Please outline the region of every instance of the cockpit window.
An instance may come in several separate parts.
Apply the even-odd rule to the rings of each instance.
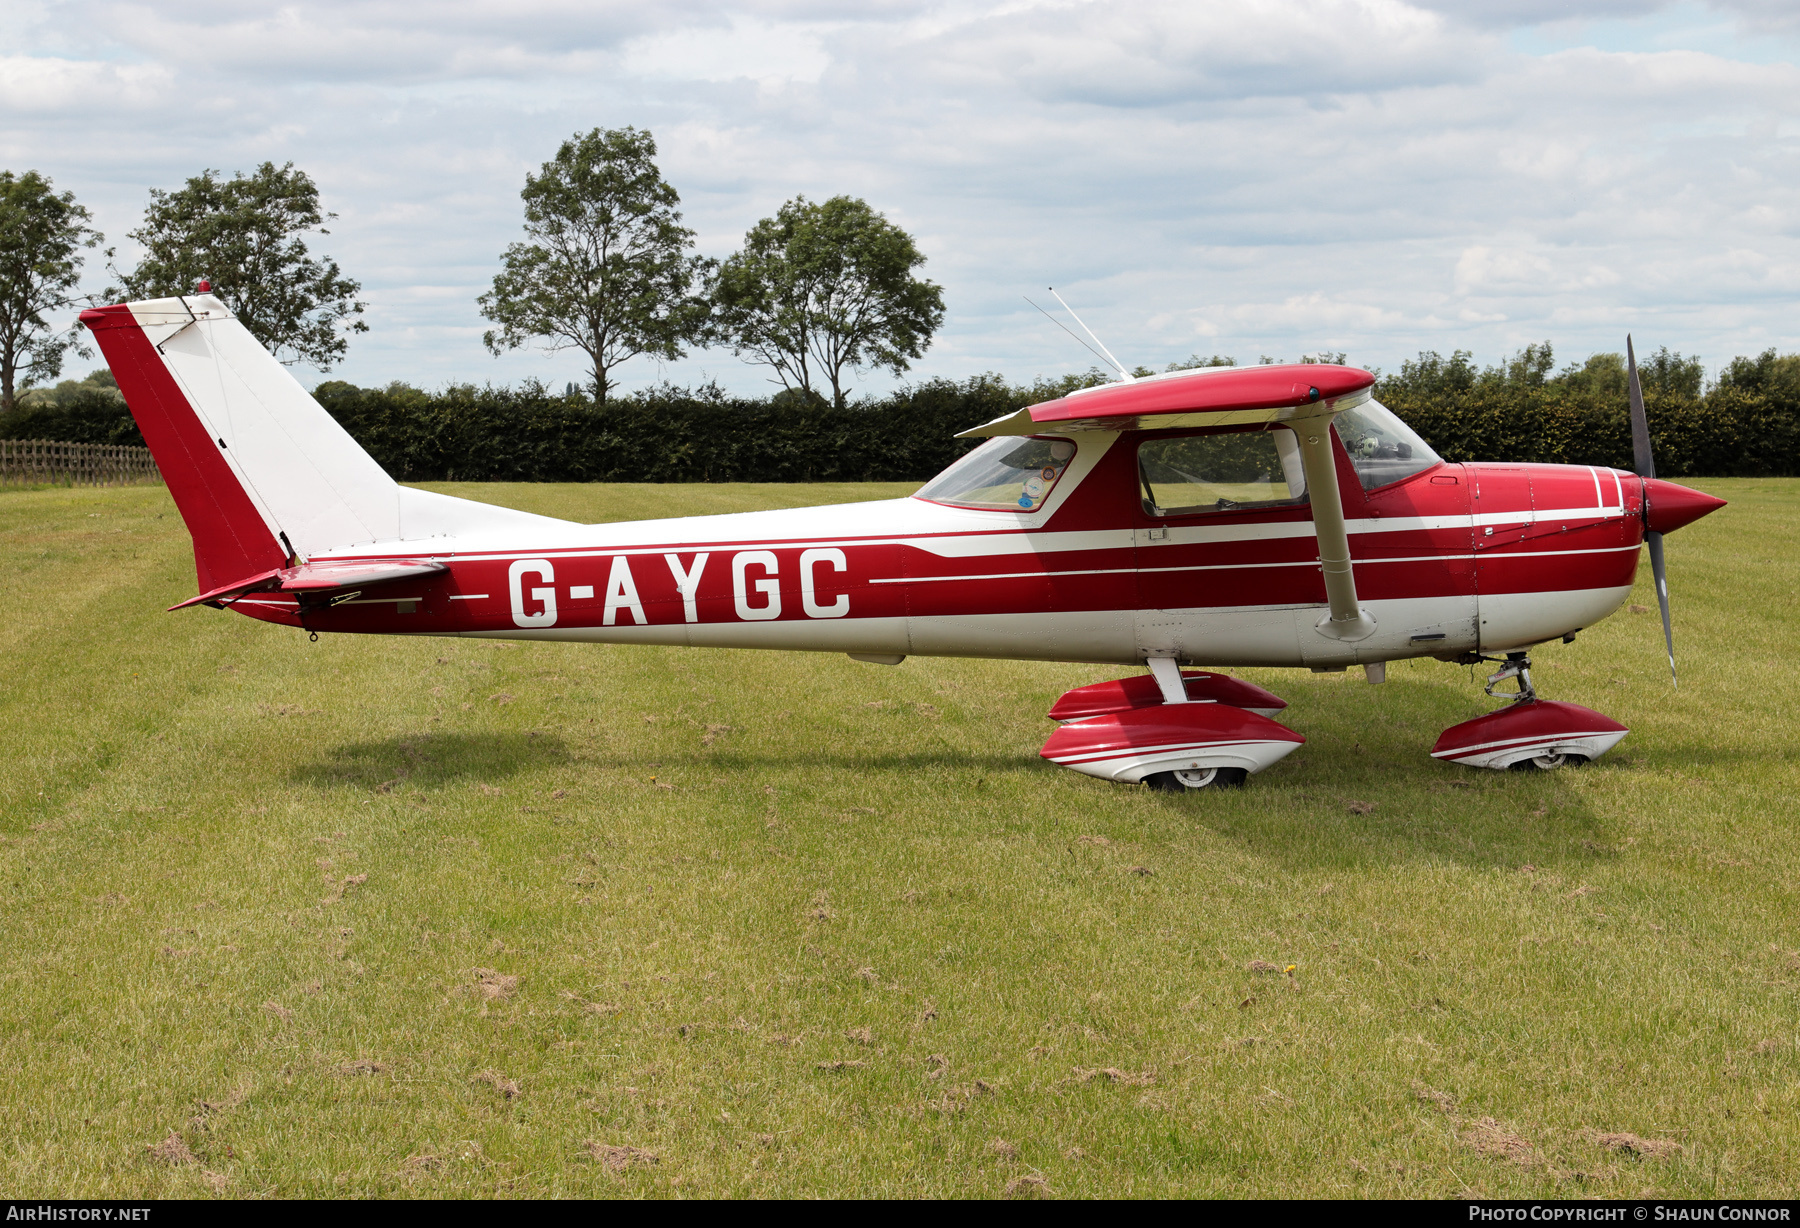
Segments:
[[[1289,506],[1306,502],[1305,482],[1298,443],[1291,430],[1277,429],[1152,439],[1140,444],[1138,455],[1142,499],[1146,514],[1156,517],[1179,516]]]
[[[1416,433],[1389,410],[1377,402],[1369,401],[1358,407],[1340,412],[1335,419],[1335,428],[1364,490],[1369,490],[1392,483],[1440,463],[1441,459]]]
[[[1002,436],[981,445],[950,466],[916,493],[917,498],[968,508],[1030,512],[1041,508],[1076,453],[1076,445],[1068,439]]]

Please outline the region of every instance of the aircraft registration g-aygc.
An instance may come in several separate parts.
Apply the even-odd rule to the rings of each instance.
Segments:
[[[1370,372],[1329,363],[1189,370],[1073,392],[963,433],[987,439],[909,498],[835,506],[587,526],[399,486],[209,292],[84,311],[193,539],[200,594],[187,600],[318,633],[407,634],[837,652],[891,666],[914,654],[1116,664],[1148,672],[1066,692],[1042,757],[1092,776],[1177,791],[1240,784],[1305,741],[1275,719],[1286,703],[1237,677],[1182,666],[1361,668],[1377,683],[1393,659],[1497,662],[1486,689],[1506,706],[1444,732],[1432,754],[1467,766],[1555,768],[1604,754],[1628,731],[1599,712],[1535,695],[1525,649],[1590,627],[1625,602],[1647,541],[1668,628],[1660,536],[1724,505],[1714,497],[1654,478],[1634,361],[1630,372],[1638,474],[1587,465],[1450,464],[1372,397]]]

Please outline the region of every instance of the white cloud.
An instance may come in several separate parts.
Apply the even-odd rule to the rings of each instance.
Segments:
[[[1253,3],[1197,5],[1176,0],[1154,0],[1135,5],[1055,4],[999,12],[920,41],[934,75],[943,81],[1021,88],[1048,102],[1092,103],[1112,107],[1154,107],[1204,100],[1327,95],[1338,92],[1455,79],[1468,70],[1444,54],[1457,49],[1439,17],[1393,0],[1262,0]]]
[[[1617,272],[1581,254],[1542,248],[1477,245],[1465,249],[1458,259],[1453,273],[1457,294],[1485,296],[1563,294],[1592,290],[1617,284],[1621,280]]]
[[[1788,35],[1800,34],[1800,13],[1789,0],[1714,0],[1713,6],[1736,16],[1747,32]]]
[[[623,47],[622,66],[626,73],[651,78],[716,82],[751,80],[767,85],[795,82],[817,83],[830,61],[818,32],[761,21],[735,19],[728,26],[690,27],[631,40]]]
[[[18,115],[117,113],[121,108],[141,109],[172,101],[168,94],[175,74],[157,64],[120,64],[74,60],[52,56],[0,55],[0,114]]]

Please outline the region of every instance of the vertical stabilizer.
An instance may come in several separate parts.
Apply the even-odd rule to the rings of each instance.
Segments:
[[[157,349],[156,340],[174,338],[178,321],[193,331],[208,324],[207,315],[231,316],[208,297],[194,299],[194,309],[177,299],[83,311],[82,323],[92,330],[193,538],[199,586],[203,592],[282,565],[286,553],[263,513],[249,495],[224,454],[229,450],[222,433],[215,436]],[[155,323],[146,330],[133,307],[152,313]]]
[[[411,537],[415,539],[525,522],[548,523],[544,518],[401,488],[212,294],[201,294],[118,305],[82,312],[81,320],[92,330],[194,539],[200,590],[204,592],[283,565],[292,558]]]

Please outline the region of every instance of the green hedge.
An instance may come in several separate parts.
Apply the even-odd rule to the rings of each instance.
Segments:
[[[1501,367],[1478,370],[1464,351],[1445,359],[1430,352],[1377,383],[1376,396],[1405,419],[1447,459],[1589,464],[1633,469],[1626,372],[1622,355],[1601,354],[1552,376],[1550,346],[1533,346]],[[1698,361],[1664,351],[1646,356],[1640,368],[1657,471],[1662,476],[1800,476],[1800,356],[1779,357],[1773,350],[1729,363],[1713,386],[1705,389]]]
[[[320,403],[396,478],[406,480],[687,482],[909,480],[931,476],[969,448],[971,441],[954,439],[957,432],[1030,403],[1027,391],[990,376],[962,382],[930,381],[879,401],[854,403],[844,408],[790,398],[742,401],[710,389],[697,394],[666,388],[594,405],[580,396],[556,396],[532,384],[519,389],[456,387],[432,395],[401,386],[369,391],[341,383],[324,383],[315,392]]]
[[[0,439],[41,439],[68,442],[144,446],[144,441],[118,393],[82,386],[55,397],[31,397],[10,413],[0,415]]]
[[[400,384],[371,390],[332,380],[314,390],[319,401],[396,479],[624,482],[926,480],[973,445],[953,437],[963,429],[1105,378],[1092,372],[1054,382],[1011,384],[996,375],[929,381],[843,408],[786,395],[766,400],[737,399],[711,387],[692,392],[667,386],[595,405],[580,395],[557,395],[534,383],[514,389],[454,386],[432,394]],[[1620,355],[1602,354],[1554,373],[1550,345],[1532,346],[1498,367],[1478,368],[1467,353],[1424,354],[1379,381],[1375,393],[1449,459],[1632,466],[1624,364]],[[1708,388],[1697,361],[1664,351],[1646,356],[1641,368],[1659,475],[1800,476],[1800,355],[1738,358]],[[0,437],[142,444],[115,391],[67,383],[0,418]]]

